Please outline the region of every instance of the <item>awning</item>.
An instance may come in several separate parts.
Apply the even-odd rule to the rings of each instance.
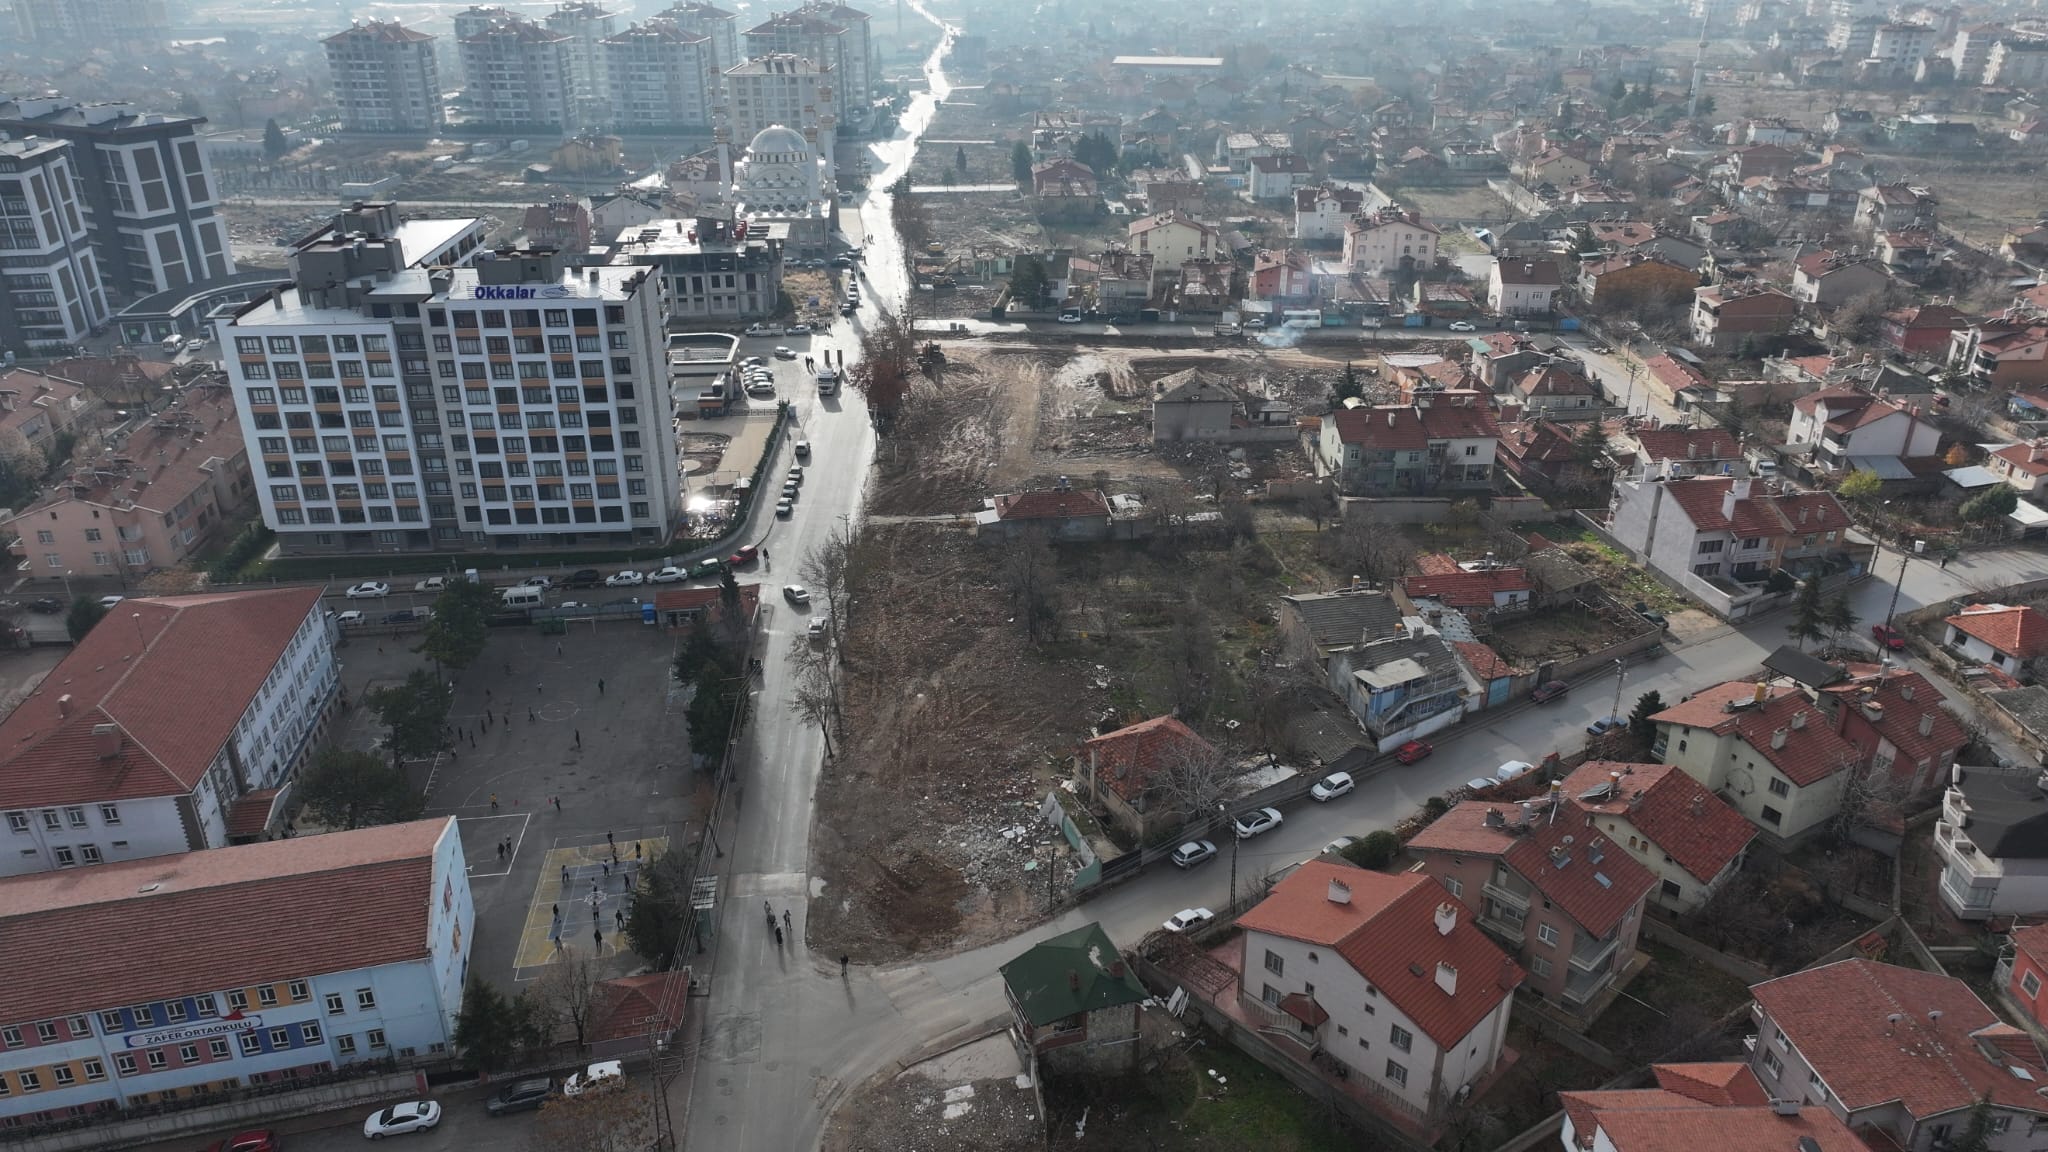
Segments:
[[[1318,1028],[1330,1019],[1329,1013],[1325,1010],[1310,996],[1300,993],[1285,995],[1279,1003],[1282,1011],[1312,1028]]]
[[[2029,531],[2048,527],[2048,512],[2022,498],[2008,517],[2012,521],[2021,529]]]
[[[1960,487],[1971,490],[1988,487],[2001,481],[1997,476],[1982,466],[1966,466],[1948,470],[1944,474],[1954,483]]]
[[[1855,470],[1872,472],[1882,480],[1896,480],[1901,481],[1913,479],[1913,473],[1897,456],[1867,455],[1847,457],[1847,464]]]

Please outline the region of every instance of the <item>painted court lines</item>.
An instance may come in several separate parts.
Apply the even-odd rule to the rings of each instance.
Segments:
[[[600,838],[593,843],[557,843],[544,853],[541,869],[514,954],[515,980],[537,978],[537,969],[566,954],[605,960],[626,949],[619,923],[628,910],[639,869],[667,848],[669,842],[664,829],[632,830],[616,839],[618,864],[612,866],[613,848]]]

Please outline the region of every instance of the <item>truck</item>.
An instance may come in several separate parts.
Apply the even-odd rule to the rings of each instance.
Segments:
[[[818,369],[815,376],[820,396],[835,395],[839,389],[841,374],[837,369],[827,366]]]
[[[1243,331],[1239,313],[1232,309],[1222,312],[1215,326],[1215,332],[1220,335],[1236,335]]]

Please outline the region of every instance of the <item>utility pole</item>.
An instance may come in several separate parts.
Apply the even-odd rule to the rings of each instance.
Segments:
[[[1619,707],[1621,700],[1623,682],[1625,677],[1625,662],[1622,658],[1618,658],[1614,661],[1616,672],[1616,681],[1614,701],[1614,705],[1611,715],[1614,720],[1620,720]]]
[[[1228,907],[1234,910],[1238,862],[1238,851],[1241,840],[1235,833],[1235,828],[1231,825],[1227,815],[1227,806],[1219,803],[1217,811],[1225,817],[1225,829],[1231,836],[1232,849],[1230,875],[1229,900]]]
[[[1909,558],[1909,554],[1903,546],[1903,541],[1900,550],[1900,567],[1896,578],[1885,621],[1887,636],[1878,646],[1881,666],[1888,666],[1890,661],[1890,645],[1889,634],[1900,596],[1901,589]]]
[[[1692,71],[1687,112],[1687,119],[1696,119],[1698,103],[1702,86],[1703,56],[1708,43],[1707,31],[1711,13],[1711,0],[1702,7],[1699,36]]]

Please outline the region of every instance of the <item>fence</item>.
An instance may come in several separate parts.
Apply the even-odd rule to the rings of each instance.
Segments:
[[[222,1103],[101,1123],[83,1117],[76,1127],[28,1135],[0,1137],[0,1145],[12,1152],[78,1152],[133,1147],[192,1136],[218,1129],[254,1127],[261,1121],[413,1096],[424,1092],[424,1081],[416,1070],[399,1070],[266,1094],[258,1094]]]
[[[1722,952],[1685,934],[1674,927],[1654,917],[1645,917],[1642,934],[1653,941],[1663,944],[1751,985],[1773,978],[1776,974],[1766,966]]]
[[[1387,523],[1400,524],[1429,524],[1442,523],[1449,519],[1453,506],[1471,500],[1482,494],[1476,493],[1462,496],[1410,497],[1344,497],[1341,501],[1344,518],[1348,520],[1355,515],[1369,515]],[[1494,496],[1489,499],[1490,514],[1505,522],[1556,518],[1542,498],[1532,496]]]

